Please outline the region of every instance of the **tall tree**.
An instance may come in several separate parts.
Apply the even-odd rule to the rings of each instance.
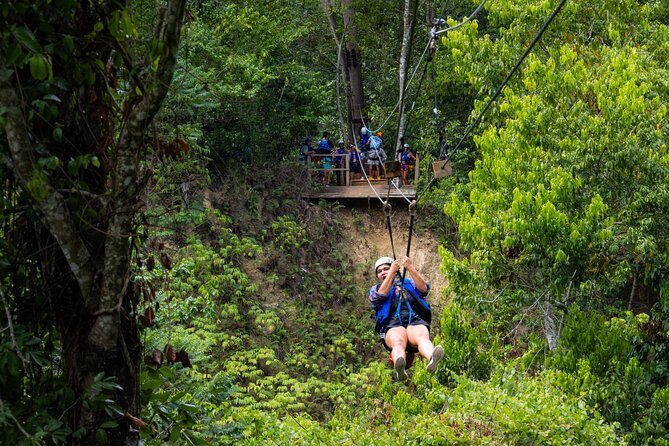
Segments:
[[[15,1],[9,14],[6,3],[0,19],[2,38],[0,49],[0,127],[5,209],[15,216],[3,229],[7,242],[2,256],[19,262],[26,249],[36,247],[40,255],[27,258],[28,263],[38,260],[30,292],[43,295],[46,303],[38,311],[51,313],[49,320],[57,327],[64,376],[75,397],[65,416],[72,433],[68,443],[93,444],[105,440],[112,444],[125,444],[131,432],[131,416],[139,413],[139,365],[141,349],[134,310],[135,292],[129,269],[138,210],[142,207],[142,194],[149,172],[142,167],[151,147],[144,138],[167,93],[174,73],[180,32],[186,0],[171,0],[155,17],[155,30],[150,39],[140,39],[132,10],[121,1],[83,2]],[[22,321],[22,289],[8,270],[3,270],[3,299],[13,321]],[[109,402],[99,398],[106,390],[111,393]],[[128,415],[110,421],[112,414]]]
[[[357,133],[363,125],[363,122],[367,121],[366,109],[363,86],[361,63],[361,57],[357,34],[357,29],[354,20],[354,12],[352,0],[342,0],[344,29],[346,45],[345,68],[347,75],[347,108],[349,117],[349,121]]]
[[[661,6],[649,3],[640,8],[636,2],[614,2],[603,0],[598,8],[564,9],[542,38],[542,51],[533,52],[499,101],[499,110],[488,115],[488,125],[475,140],[482,156],[469,176],[471,183],[464,185],[445,208],[459,226],[460,245],[469,255],[457,261],[452,253],[443,251],[450,283],[461,295],[508,312],[511,319],[523,314],[525,325],[535,316],[550,349],[556,347],[569,307],[574,303],[591,308],[612,305],[666,308],[665,298],[669,289],[667,240],[669,195],[667,184],[669,169],[666,135],[667,58],[664,49],[666,26],[659,21]],[[549,11],[544,8],[530,12],[531,1],[516,0],[506,5],[490,5],[490,22],[508,27],[499,40],[478,36],[474,23],[451,33],[446,41],[462,70],[457,70],[485,96],[503,78]],[[599,9],[609,10],[606,20],[600,19]]]
[[[396,146],[396,152],[400,151],[401,144],[404,138],[405,122],[405,109],[406,78],[412,44],[412,37],[418,4],[418,0],[414,2],[413,11],[413,16],[411,13],[411,0],[405,0],[404,4],[403,19],[403,28],[402,43],[399,62],[399,71],[398,75],[399,89],[399,119]]]
[[[332,4],[330,0],[321,0],[321,4],[327,18],[329,28],[333,36],[337,51],[336,74],[336,95],[335,99],[339,116],[340,127],[340,131],[343,136],[350,132],[349,127],[345,121],[341,107],[341,91],[340,72],[341,74],[341,79],[347,79],[348,75],[343,63],[344,59],[343,42],[343,38],[340,38],[337,32],[337,28],[335,16],[333,10]]]

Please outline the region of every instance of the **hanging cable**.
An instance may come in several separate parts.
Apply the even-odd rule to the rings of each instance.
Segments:
[[[405,87],[405,92],[411,84],[426,54],[430,44],[430,40],[428,40],[428,43],[425,48],[419,59],[407,84]],[[386,117],[380,126],[375,130],[370,130],[375,133],[381,130],[393,115],[399,106],[400,104],[399,98],[394,107],[391,111]],[[363,126],[367,127],[369,129],[369,126],[364,121],[362,114],[362,109],[360,105],[358,105],[358,110],[360,114]]]
[[[436,31],[433,27],[434,33],[434,38],[446,32],[459,28],[473,19],[483,7],[487,0],[482,0],[478,7],[472,12],[468,18],[461,22],[455,25],[448,28],[443,29]],[[441,24],[446,24],[445,20],[441,19],[434,19],[440,21],[434,24],[436,25]]]
[[[405,130],[409,128],[409,125],[411,121],[411,117],[416,104],[416,102],[420,93],[422,85],[425,75],[427,71],[428,64],[426,63],[422,72],[419,82],[418,86],[415,93],[414,100],[410,102],[411,106],[407,115],[407,121],[405,126]],[[428,62],[432,60],[432,54],[428,58]],[[402,141],[404,141],[404,135],[401,136]],[[406,130],[404,133],[406,134]]]
[[[414,223],[415,219],[417,206],[417,202],[414,200],[409,206],[410,220],[408,238],[407,244],[406,257],[410,256],[411,245],[413,230]],[[400,296],[404,296],[404,282],[406,275],[407,270],[406,267],[403,270],[400,287]]]
[[[513,68],[500,85],[473,122],[468,127],[456,146],[448,153],[445,159],[450,160],[460,147],[469,134],[481,121],[485,113],[499,96],[506,85],[528,55],[565,4],[567,0],[561,0],[537,33],[530,44],[518,60]],[[422,193],[417,197],[416,201],[420,200],[436,178],[434,175],[426,186]],[[444,169],[447,165],[445,164],[440,168]]]
[[[397,191],[404,199],[406,201],[410,204],[412,201],[412,200],[408,198],[398,186],[394,183],[392,183],[392,184]]]
[[[389,234],[391,246],[393,257],[393,259],[396,259],[396,255],[394,245],[392,232],[391,213],[392,208],[390,204],[386,201],[383,206],[383,210],[385,214],[386,218],[386,223]]]
[[[363,165],[362,164],[362,160],[360,160],[361,168],[363,175],[369,186],[372,190],[381,203],[383,205],[384,205],[384,201],[378,193],[371,183]],[[360,154],[358,145],[357,140],[355,137],[354,129],[352,123],[350,124],[351,128],[352,135],[354,135],[354,142],[356,149]]]
[[[436,76],[436,65],[433,57],[432,59],[432,71],[431,78],[433,83],[434,91],[434,106],[433,110],[435,122],[435,130],[438,136],[439,140],[440,155],[440,159],[445,159],[446,155],[445,141],[444,138],[443,131],[439,117],[439,109],[438,92]]]

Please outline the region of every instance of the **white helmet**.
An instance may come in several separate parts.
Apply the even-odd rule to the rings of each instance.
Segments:
[[[362,127],[361,129],[361,133],[362,135],[366,135],[368,133],[368,129],[366,127]]]
[[[378,270],[379,266],[386,264],[391,264],[395,261],[390,257],[384,256],[385,257],[381,257],[376,261],[375,266],[375,274],[377,270]]]

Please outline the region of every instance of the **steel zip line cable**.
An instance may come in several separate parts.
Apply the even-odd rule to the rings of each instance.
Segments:
[[[467,129],[457,144],[448,154],[445,159],[450,160],[455,153],[460,147],[464,141],[471,132],[481,121],[486,112],[492,104],[499,96],[504,88],[528,55],[565,4],[567,0],[561,0],[537,33],[530,44],[518,60],[513,68],[499,86],[493,95],[488,101],[472,123]],[[416,201],[419,201],[436,178],[435,175],[428,183],[422,193],[417,197]],[[444,170],[445,164],[442,168]]]

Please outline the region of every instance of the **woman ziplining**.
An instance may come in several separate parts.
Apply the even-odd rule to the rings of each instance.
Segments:
[[[444,354],[442,346],[434,346],[429,337],[429,331],[432,315],[430,306],[425,300],[431,288],[415,267],[410,257],[406,256],[400,260],[394,260],[389,257],[380,257],[375,264],[375,274],[379,282],[369,289],[369,300],[376,313],[376,324],[375,329],[384,345],[390,353],[390,360],[394,370],[395,380],[403,381],[408,378],[406,368],[411,367],[416,351],[428,361],[426,368],[429,373],[435,373]],[[403,266],[411,278],[400,277],[399,270]]]
[[[409,256],[416,204],[435,179],[443,175],[435,171],[434,177],[428,182],[424,192],[410,203],[411,219],[408,242],[407,255],[399,261],[389,257],[382,257],[375,262],[375,274],[379,282],[369,289],[369,300],[376,313],[376,324],[375,329],[387,350],[391,352],[390,360],[394,370],[394,377],[398,380],[406,380],[408,376],[406,370],[413,362],[413,358],[416,352],[429,361],[426,370],[434,374],[445,352],[441,346],[434,347],[429,337],[429,328],[432,316],[430,307],[425,299],[429,292],[429,285],[415,267]],[[485,113],[498,97],[503,89],[566,2],[561,0],[536,35],[526,50],[469,127],[456,146],[450,152],[446,153],[437,112],[436,74],[433,59],[433,80],[435,84],[435,123],[440,139],[440,153],[442,160],[450,160],[467,136],[481,121]],[[392,227],[390,220],[389,204],[376,194],[383,204],[386,214],[391,246],[393,246]],[[437,32],[437,26],[444,23],[436,23],[431,33],[431,42],[439,34],[456,28],[452,27]],[[402,277],[398,274],[400,267],[405,267]],[[475,12],[479,12],[486,0],[484,0]],[[405,275],[408,270],[411,277],[406,280]],[[440,169],[445,170],[447,165],[442,163]]]
[[[429,285],[415,267],[409,255],[416,209],[415,203],[402,194],[409,203],[410,219],[406,256],[399,261],[389,257],[381,257],[375,262],[374,269],[378,282],[370,288],[368,296],[370,303],[376,314],[375,330],[386,348],[390,352],[390,360],[396,381],[405,381],[408,377],[406,369],[412,366],[416,352],[429,361],[426,368],[430,373],[435,373],[444,354],[443,348],[432,344],[429,335],[429,329],[432,317],[431,308],[425,299],[429,292]],[[386,216],[390,241],[394,256],[395,251],[393,242],[390,204],[382,199],[372,186],[369,177],[362,171],[369,186],[381,202]],[[404,271],[401,276],[398,271],[404,266]],[[406,278],[407,271],[411,277]]]

